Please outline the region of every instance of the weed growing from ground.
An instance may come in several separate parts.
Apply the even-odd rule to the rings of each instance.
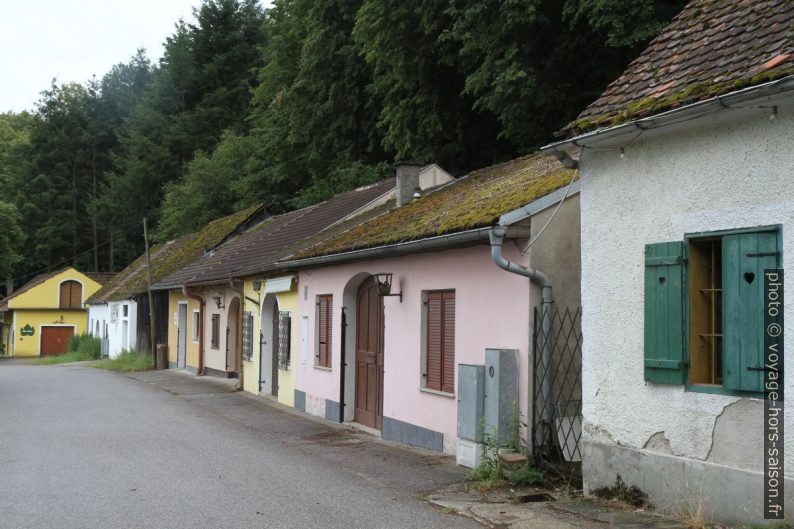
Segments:
[[[94,367],[114,371],[127,372],[144,371],[153,369],[153,360],[151,354],[142,354],[135,351],[123,351],[119,356],[113,359],[104,359],[92,365]]]

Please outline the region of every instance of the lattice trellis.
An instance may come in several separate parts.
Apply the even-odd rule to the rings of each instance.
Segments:
[[[251,361],[253,356],[253,313],[249,311],[246,311],[243,316],[242,335],[242,352],[244,357],[249,361]]]
[[[291,313],[287,311],[279,311],[278,320],[278,355],[279,369],[284,370],[288,370],[290,366],[291,344]]]
[[[532,438],[533,452],[542,463],[556,463],[579,464],[581,460],[580,443],[582,423],[581,352],[582,337],[581,328],[581,309],[567,309],[545,312],[535,309],[534,342],[534,381],[533,434]]]

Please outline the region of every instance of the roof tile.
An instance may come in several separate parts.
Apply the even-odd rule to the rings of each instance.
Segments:
[[[794,0],[693,0],[673,20],[639,57],[630,63],[625,72],[608,87],[602,95],[561,132],[569,134],[578,134],[603,126],[615,125],[637,117],[652,114],[733,91],[739,87],[747,87],[794,74]],[[651,72],[654,82],[649,84],[647,72]]]

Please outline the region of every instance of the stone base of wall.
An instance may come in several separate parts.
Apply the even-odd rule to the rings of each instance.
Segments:
[[[300,390],[294,389],[294,408],[301,411],[306,411],[306,393]]]
[[[332,421],[336,422],[340,422],[340,406],[338,402],[326,398],[325,405],[325,418]]]
[[[444,452],[444,434],[408,423],[384,416],[382,423],[382,437],[386,439],[434,451]]]
[[[582,451],[584,490],[585,494],[591,494],[594,489],[614,486],[618,474],[628,486],[636,486],[647,494],[657,511],[673,514],[684,505],[697,505],[698,499],[703,498],[708,516],[716,522],[732,525],[763,522],[762,506],[764,490],[761,472],[753,471],[644,450],[590,442],[582,440]],[[794,495],[786,494],[785,509],[787,513],[794,513]],[[786,492],[793,490],[794,480],[786,479],[784,485]],[[757,458],[763,458],[763,454],[759,453]]]
[[[197,367],[192,366],[188,365],[183,369],[189,373],[196,375],[198,371],[197,372]],[[169,361],[168,365],[168,369],[180,369],[177,364],[178,363]]]
[[[229,372],[212,368],[206,367],[204,369],[204,376],[212,376],[222,378],[237,378],[237,372]]]

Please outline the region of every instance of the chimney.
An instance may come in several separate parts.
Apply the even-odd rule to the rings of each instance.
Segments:
[[[412,161],[399,161],[395,163],[396,177],[396,206],[400,207],[408,203],[413,199],[415,191],[419,188],[419,173],[424,164]]]

